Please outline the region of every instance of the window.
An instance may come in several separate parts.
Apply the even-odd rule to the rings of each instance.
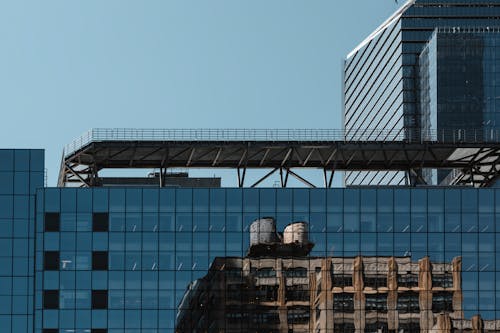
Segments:
[[[414,333],[412,332],[418,333],[416,332],[420,332],[420,326],[418,322],[415,321],[413,322],[414,321],[407,323],[401,323],[399,326],[400,331]]]
[[[109,214],[107,213],[93,213],[92,222],[92,230],[95,232],[105,232],[109,231]]]
[[[45,251],[44,254],[44,270],[59,270],[59,263],[60,259],[59,255],[59,251]]]
[[[453,312],[453,302],[452,298],[453,294],[452,292],[436,292],[438,293],[433,293],[432,302],[432,311],[436,313],[443,312]]]
[[[387,312],[387,294],[378,293],[376,294],[367,294],[366,297],[366,302],[365,309],[368,311],[376,311],[380,313],[384,313]]]
[[[375,288],[382,287],[387,287],[387,277],[385,276],[365,276],[364,279],[364,285],[367,287]]]
[[[292,268],[286,269],[283,271],[285,277],[290,278],[296,277],[299,278],[307,278],[308,272],[307,268],[297,267],[296,268]]]
[[[291,286],[287,286],[286,291],[286,301],[309,301],[310,298],[309,285],[293,285]]]
[[[436,274],[432,275],[432,285],[433,287],[452,288],[453,286],[453,277],[451,273],[446,273],[444,274]]]
[[[44,218],[45,224],[44,231],[47,232],[59,232],[60,230],[60,214],[58,213],[51,213],[47,212],[46,214],[45,212],[45,220]]]
[[[108,304],[108,291],[106,290],[92,290],[92,309],[106,309]]]
[[[309,322],[310,314],[310,308],[305,306],[295,306],[297,307],[292,307],[288,309],[287,318],[288,324],[304,324],[308,322]]]
[[[417,313],[420,311],[419,308],[419,296],[418,292],[408,291],[398,294],[397,305],[397,309],[401,314],[410,313]]]
[[[353,323],[335,323],[334,326],[334,333],[353,332],[355,332],[355,328]]]
[[[354,303],[353,294],[345,293],[340,293],[338,294],[334,294],[334,304],[333,306],[335,311],[340,312],[353,313],[354,311]]]
[[[107,329],[91,329],[91,333],[107,333]]]
[[[333,274],[333,285],[336,287],[341,287],[352,286],[353,284],[352,279],[352,275]]]
[[[106,251],[93,251],[92,254],[92,270],[108,270],[108,252]]]
[[[367,323],[365,327],[365,333],[373,333],[384,332],[388,332],[388,326],[386,323],[382,323],[378,322],[379,323]]]
[[[267,268],[263,268],[257,269],[253,268],[251,269],[251,273],[256,275],[257,277],[261,278],[276,277],[276,272],[273,268],[269,267]]]
[[[418,286],[418,275],[410,272],[405,273],[407,274],[398,274],[397,278],[398,286],[401,287],[405,287],[409,288]]]
[[[59,291],[57,290],[44,290],[43,293],[43,308],[46,309],[58,309],[59,307]]]
[[[262,286],[257,286],[255,290],[255,300],[258,302],[272,302],[277,300],[278,296],[278,286],[276,285],[260,285]]]
[[[42,330],[42,333],[59,333],[59,330],[57,329],[48,329],[46,328]]]

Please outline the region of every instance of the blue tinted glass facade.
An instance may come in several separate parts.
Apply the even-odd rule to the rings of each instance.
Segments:
[[[91,329],[112,332],[172,332],[186,313],[181,306],[210,271],[225,270],[226,265],[218,265],[229,257],[246,260],[250,244],[250,229],[253,221],[266,216],[275,218],[277,231],[283,231],[291,221],[306,221],[310,240],[315,244],[307,258],[355,261],[360,256],[367,272],[370,260],[380,260],[387,264],[388,258],[395,257],[402,271],[411,262],[425,272],[426,256],[430,261],[428,270],[459,273],[448,283],[432,276],[434,286],[431,294],[436,304],[432,311],[435,316],[453,306],[446,293],[460,291],[455,298],[453,312],[467,320],[469,326],[474,315],[480,314],[489,331],[497,325],[496,318],[500,318],[500,293],[496,282],[500,280],[500,235],[498,227],[500,219],[500,191],[492,189],[399,189],[389,188],[333,189],[158,189],[115,188],[69,189],[48,188],[39,191],[37,196],[36,251],[36,332],[52,329],[62,332],[87,332]],[[262,313],[259,320],[275,322],[277,331],[284,320],[289,330],[300,323],[310,312],[295,304],[283,317],[268,311]],[[363,303],[375,312],[380,302],[382,318],[387,318],[387,269],[382,274],[379,291],[367,293]],[[285,277],[300,279],[322,271],[322,265],[304,270],[281,267]],[[407,271],[398,283],[402,286],[415,282],[407,292],[423,288],[422,277]],[[277,275],[271,268],[248,270],[262,279],[275,279]],[[404,322],[406,308],[400,305],[401,330],[412,332],[411,325],[422,325],[418,319],[414,322]],[[349,333],[356,324],[334,318],[332,325]],[[399,295],[399,302],[415,297],[415,311],[422,311],[423,301],[413,294]],[[261,296],[278,300],[279,291],[261,290]],[[340,266],[335,264],[333,270],[334,283],[344,283],[338,272]],[[366,331],[388,320],[372,323],[368,319],[362,324]],[[336,285],[338,297],[353,297],[348,286],[341,294]],[[287,254],[287,259],[298,262],[307,257]],[[232,323],[243,314],[231,312],[227,320]],[[365,272],[364,282],[367,286],[375,280]],[[300,290],[295,289],[291,297],[304,298]],[[274,262],[285,259],[263,256]],[[229,290],[220,298],[225,302]],[[347,285],[355,284],[349,276]]]
[[[440,28],[435,31],[419,59],[419,69],[420,75],[419,82],[421,118],[422,127],[425,133],[429,130],[437,130],[460,129],[466,130],[463,134],[464,139],[473,140],[479,139],[486,140],[492,140],[493,134],[498,131],[500,123],[500,105],[496,97],[500,91],[497,66],[500,56],[500,35],[497,29],[491,28]],[[434,183],[449,183],[453,175],[449,171],[441,170],[434,174]]]
[[[422,106],[422,121],[428,123],[426,128],[437,129],[459,128],[464,129],[471,128],[479,131],[468,133],[488,138],[488,133],[497,130],[500,123],[500,105],[496,98],[500,89],[496,64],[500,58],[500,33],[495,29],[479,29],[437,29],[420,58],[421,86]]]
[[[35,193],[37,188],[43,187],[44,175],[44,150],[24,150],[0,149],[0,286],[0,326],[2,332],[33,332],[34,269],[34,231]]]
[[[366,139],[381,140],[388,137],[386,132],[370,131],[370,129],[382,129],[390,131],[390,135],[395,136],[402,130],[417,135],[430,124],[420,116],[425,109],[424,103],[430,100],[421,100],[419,73],[419,58],[436,28],[460,28],[465,29],[492,28],[497,26],[500,15],[500,1],[449,1],[445,0],[435,1],[416,0],[408,2],[347,56],[344,67],[344,127],[348,130],[347,135],[348,139]],[[407,180],[403,172],[387,172],[346,172],[345,181],[346,185],[377,185],[381,184],[404,185]],[[446,120],[446,126],[437,129],[453,127],[462,116],[452,113]],[[472,59],[462,59],[462,66],[467,66],[469,71],[475,70]],[[486,123],[468,123],[467,128],[476,127],[481,130]],[[471,87],[464,86],[454,93],[462,92],[461,100],[469,96],[462,91]],[[488,79],[491,83],[492,75],[496,77],[494,71],[488,70]],[[490,107],[482,104],[482,110],[488,112]],[[484,72],[479,68],[478,73]]]

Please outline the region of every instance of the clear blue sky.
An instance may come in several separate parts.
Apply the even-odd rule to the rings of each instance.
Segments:
[[[398,7],[394,0],[362,0],[358,1],[320,0],[135,0],[45,0],[1,0],[0,5],[0,107],[2,118],[0,125],[0,146],[4,148],[45,148],[49,185],[55,185],[62,147],[88,129],[95,127],[194,128],[341,128],[341,66],[344,56]]]

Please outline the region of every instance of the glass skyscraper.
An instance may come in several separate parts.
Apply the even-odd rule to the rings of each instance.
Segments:
[[[497,97],[500,90],[500,72],[497,68],[497,64],[500,59],[500,34],[498,28],[453,28],[437,28],[420,57],[418,63],[419,70],[420,118],[422,129],[422,135],[427,136],[432,132],[438,130],[463,129],[461,140],[491,140],[500,125],[500,102]],[[444,170],[434,172],[433,179],[428,180],[433,183],[448,183],[453,181],[454,174]],[[445,138],[448,133],[441,133]]]
[[[5,332],[33,332],[34,312],[34,257],[35,243],[34,239],[35,233],[35,190],[44,186],[44,154],[42,150],[22,150],[0,149],[0,302],[0,331]]]
[[[344,125],[347,139],[363,139],[378,140],[391,139],[398,135],[425,138],[431,127],[434,134],[451,129],[467,130],[468,135],[476,135],[480,130],[483,135],[492,130],[498,131],[498,111],[492,106],[496,95],[494,89],[498,76],[495,65],[497,53],[494,41],[500,16],[500,1],[436,1],[410,0],[347,56],[344,67]],[[403,172],[347,172],[345,179],[346,185],[379,184],[408,184],[408,179]],[[436,42],[432,40],[437,28],[455,36],[453,40],[460,41],[445,59],[445,48],[429,62],[424,57]],[[421,82],[421,76],[428,66],[434,67],[434,79],[440,82],[439,93],[427,89],[426,82]],[[440,121],[432,125],[428,116],[431,109]],[[438,181],[442,181],[447,173],[441,173]],[[479,33],[485,42],[478,43]],[[441,31],[436,38],[440,39],[445,32]],[[455,72],[454,76],[447,75],[451,69]],[[385,129],[380,132],[373,129]]]

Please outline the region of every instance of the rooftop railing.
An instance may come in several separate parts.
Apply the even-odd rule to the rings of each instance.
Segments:
[[[424,131],[409,129],[397,129],[393,130],[379,129],[142,129],[120,128],[95,128],[87,132],[64,147],[64,155],[68,156],[91,142],[116,141],[209,141],[217,142],[246,141],[288,142],[295,141],[305,142],[346,141],[374,141],[393,142],[404,141],[409,143],[432,142],[454,143],[459,142],[475,143],[492,142],[500,142],[500,129],[458,129],[428,130]]]

